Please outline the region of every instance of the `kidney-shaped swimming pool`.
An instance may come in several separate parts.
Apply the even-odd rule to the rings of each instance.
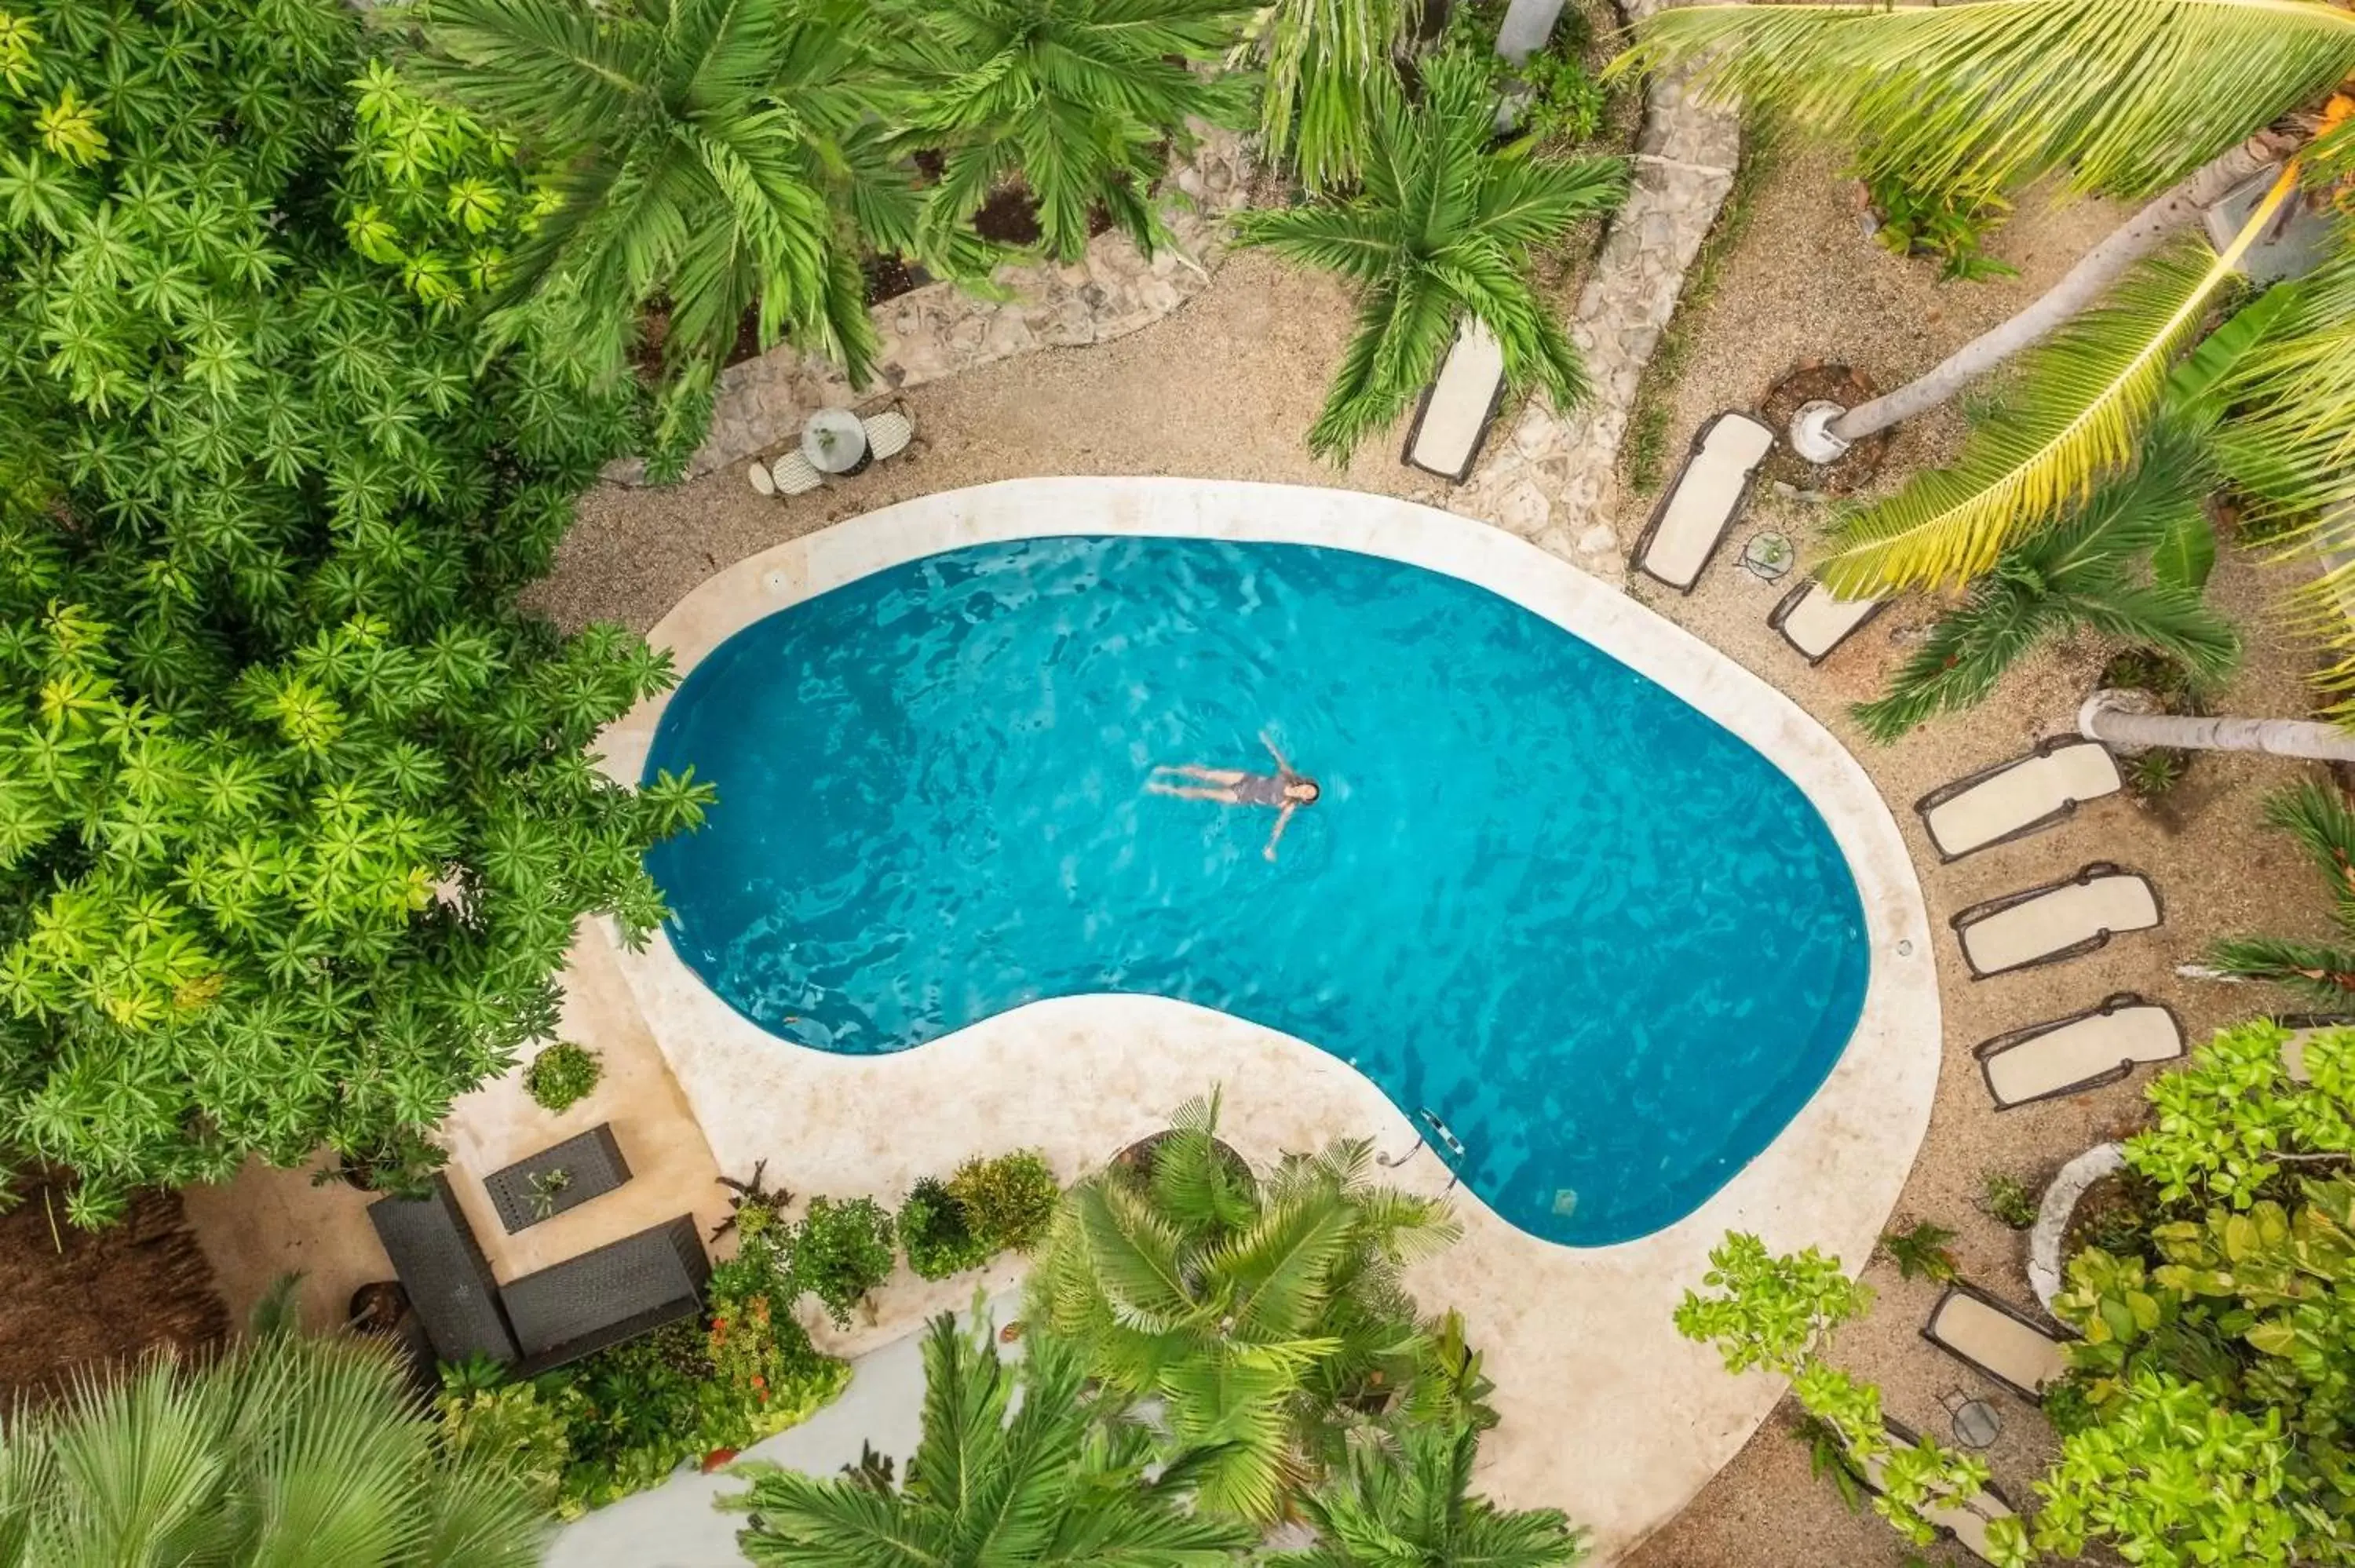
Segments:
[[[1348,1061],[1418,1122],[1435,1117],[1462,1146],[1442,1153],[1503,1218],[1550,1241],[1592,1246],[1643,1236],[1691,1213],[1762,1150],[1827,1076],[1859,1018],[1870,965],[1861,905],[1843,855],[1808,799],[1772,762],[1681,700],[1551,622],[1477,586],[1389,557],[1299,545],[1089,536],[1026,539],[945,552],[875,572],[751,623],[698,662],[666,707],[646,768],[695,768],[721,790],[707,827],[652,852],[679,955],[732,1008],[775,1035],[831,1053],[899,1052],[1037,999],[1092,992],[1152,992],[1220,1010],[1298,1037]],[[1273,810],[1148,793],[1157,765],[1272,771],[1262,731],[1322,790],[1265,859]]]

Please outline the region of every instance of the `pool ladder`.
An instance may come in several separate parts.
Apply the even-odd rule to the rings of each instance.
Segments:
[[[1428,1145],[1434,1145],[1434,1153],[1444,1148],[1452,1158],[1444,1160],[1450,1168],[1450,1180],[1444,1191],[1452,1191],[1461,1179],[1457,1164],[1466,1157],[1467,1150],[1445,1122],[1430,1107],[1418,1107],[1417,1117],[1426,1128],[1426,1134],[1418,1137],[1414,1145],[1403,1154],[1395,1158],[1377,1154],[1377,1163],[1385,1168],[1393,1169],[1402,1166]]]

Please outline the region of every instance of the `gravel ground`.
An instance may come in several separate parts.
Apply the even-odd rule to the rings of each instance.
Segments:
[[[2258,803],[2301,766],[2273,759],[2209,756],[2155,809],[2119,797],[2089,807],[2066,827],[1941,868],[1906,807],[1928,789],[2068,727],[2107,650],[2087,644],[2041,656],[1968,719],[1944,721],[1885,748],[1861,742],[1845,718],[1845,704],[1872,693],[1927,619],[1918,608],[1887,613],[1818,670],[1810,670],[1764,625],[1777,593],[1732,566],[1742,535],[1769,525],[1805,542],[1820,517],[1805,503],[1764,495],[1693,596],[1637,595],[1785,688],[1855,747],[1913,841],[1933,917],[2106,858],[2149,874],[2166,899],[2166,927],[2051,969],[1974,983],[1941,938],[1947,1060],[1932,1126],[1895,1219],[1927,1218],[1953,1228],[1965,1277],[2026,1305],[2025,1241],[1977,1207],[1985,1172],[2008,1171],[2037,1188],[2063,1160],[2136,1119],[2140,1080],[2041,1107],[1992,1114],[1968,1051],[1981,1038],[2132,989],[2177,1006],[2194,1037],[2265,1004],[2260,996],[2173,976],[2222,931],[2321,932],[2326,901],[2291,848],[2257,827]],[[1301,444],[1348,326],[1348,300],[1331,281],[1245,255],[1223,267],[1211,288],[1171,318],[1116,344],[1023,356],[909,395],[922,443],[906,457],[790,503],[756,497],[734,471],[671,491],[593,493],[535,602],[568,624],[602,617],[644,630],[710,571],[766,546],[915,494],[1039,473],[1178,474],[1354,486],[1432,502],[1439,493],[1397,461],[1393,440],[1368,445],[1344,473],[1315,461]],[[2090,203],[2052,214],[2024,211],[1994,247],[2023,270],[2019,281],[1939,285],[1930,266],[1892,258],[1862,235],[1835,158],[1790,157],[1760,187],[1754,217],[1697,334],[1673,400],[1672,450],[1710,411],[1753,405],[1781,374],[1807,356],[1854,362],[1890,387],[2032,297],[2116,217]],[[1901,1568],[1909,1552],[1878,1520],[1849,1518],[1776,1418],[1674,1523],[1631,1558],[1632,1568]],[[1879,1308],[1843,1337],[1836,1359],[1884,1384],[1889,1412],[1926,1431],[1945,1431],[1941,1395],[1956,1389],[1992,1399],[2006,1422],[1991,1462],[2015,1498],[2023,1498],[2051,1440],[2040,1418],[1915,1337],[1935,1290],[1874,1264]],[[2239,713],[2303,713],[2308,653],[2265,631],[2264,605],[2286,586],[2277,574],[2230,558],[2212,589],[2252,630],[2251,658],[2222,705]],[[1961,429],[1951,409],[1908,429],[1891,454],[1891,471],[1937,458]]]

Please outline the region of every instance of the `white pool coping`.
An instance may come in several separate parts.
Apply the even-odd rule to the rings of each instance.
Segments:
[[[1460,1307],[1495,1380],[1503,1424],[1483,1445],[1481,1485],[1509,1506],[1561,1506],[1593,1531],[1596,1563],[1606,1563],[1674,1516],[1771,1411],[1781,1384],[1762,1375],[1727,1376],[1713,1352],[1678,1339],[1669,1314],[1726,1230],[1757,1231],[1776,1249],[1815,1245],[1860,1267],[1898,1196],[1928,1122],[1939,1065],[1942,1024],[1928,921],[1913,863],[1890,811],[1855,758],[1789,698],[1707,644],[1559,558],[1491,525],[1363,492],[1147,477],[1007,481],[905,502],[763,551],[717,574],[688,595],[649,634],[685,674],[731,634],[766,615],[879,569],[967,545],[1060,535],[1137,535],[1320,545],[1387,556],[1485,587],[1579,636],[1696,707],[1767,757],[1808,794],[1846,856],[1862,902],[1872,962],[1859,1024],[1822,1087],[1763,1152],[1700,1209],[1663,1232],[1606,1247],[1567,1249],[1519,1232],[1459,1187],[1466,1239],[1413,1280],[1424,1308]],[[1370,1081],[1307,1043],[1220,1012],[1161,998],[1100,994],[1039,1001],[892,1056],[833,1055],[778,1039],[740,1016],[701,982],[659,933],[644,951],[615,957],[724,1171],[742,1172],[761,1158],[795,1192],[898,1194],[968,1157],[1035,1145],[1069,1178],[1156,1128],[1179,1102],[1218,1082],[1226,1087],[1225,1136],[1254,1161],[1343,1136],[1370,1136],[1394,1156],[1413,1145],[1416,1131]],[[602,737],[607,771],[636,779],[668,695],[644,702]],[[1436,1192],[1448,1173],[1426,1152],[1397,1171],[1401,1184]]]

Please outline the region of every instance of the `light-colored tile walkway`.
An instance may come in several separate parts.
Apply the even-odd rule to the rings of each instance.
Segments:
[[[1666,686],[1764,753],[1807,790],[1842,846],[1863,896],[1873,958],[1864,1014],[1847,1051],[1812,1102],[1742,1175],[1684,1222],[1638,1242],[1578,1251],[1535,1240],[1459,1192],[1467,1239],[1413,1280],[1425,1304],[1461,1306],[1496,1377],[1504,1424],[1483,1452],[1482,1484],[1509,1504],[1561,1506],[1593,1528],[1602,1563],[1669,1518],[1745,1440],[1779,1393],[1768,1379],[1728,1379],[1711,1352],[1678,1340],[1668,1316],[1727,1228],[1759,1230],[1776,1247],[1816,1244],[1860,1263],[1901,1188],[1925,1126],[1939,1065],[1939,1013],[1927,919],[1902,838],[1869,779],[1827,732],[1772,687],[1607,586],[1504,532],[1426,508],[1357,493],[1160,479],[1021,481],[923,498],[783,545],[721,572],[655,629],[684,670],[750,620],[881,567],[963,544],[1054,532],[1170,534],[1324,544],[1391,556],[1479,583],[1561,624]],[[727,1008],[658,940],[646,953],[616,958],[721,1163],[732,1170],[762,1155],[795,1188],[898,1197],[918,1177],[1015,1146],[1041,1147],[1067,1179],[1162,1125],[1177,1104],[1217,1081],[1227,1086],[1229,1140],[1258,1162],[1346,1136],[1369,1136],[1396,1154],[1415,1141],[1406,1120],[1367,1079],[1310,1044],[1214,1012],[1152,997],[1077,997],[1033,1004],[896,1056],[832,1057],[771,1038]],[[651,738],[659,700],[618,724],[602,743],[612,768],[634,777]],[[1436,1192],[1447,1172],[1427,1154],[1401,1167],[1403,1183]]]

